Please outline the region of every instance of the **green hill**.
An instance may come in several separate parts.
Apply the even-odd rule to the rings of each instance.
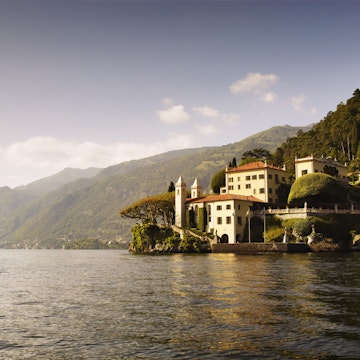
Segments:
[[[280,161],[286,164],[286,168],[290,170],[294,169],[294,161],[295,157],[301,158],[307,156],[312,155],[316,157],[330,157],[337,160],[342,163],[347,163],[353,171],[360,170],[360,90],[356,89],[351,97],[345,103],[340,103],[337,107],[335,111],[330,111],[320,122],[313,126],[311,130],[304,133],[300,131],[297,136],[288,138],[286,142],[281,147],[282,157]]]
[[[295,136],[299,131],[306,132],[310,127],[295,127],[285,126],[272,128],[238,142],[218,147],[208,147],[173,151],[143,159],[130,161],[109,167],[100,171],[96,168],[92,174],[60,186],[61,181],[52,183],[47,179],[47,188],[51,190],[45,194],[40,194],[37,185],[45,180],[40,180],[21,189],[13,189],[8,195],[11,199],[11,192],[16,193],[20,191],[27,196],[8,206],[7,211],[1,214],[0,227],[0,247],[34,247],[57,248],[71,245],[74,241],[95,240],[103,242],[120,242],[127,243],[130,239],[130,232],[133,222],[119,217],[119,210],[129,204],[146,196],[166,191],[171,180],[176,181],[180,174],[191,183],[196,176],[206,190],[214,173],[226,166],[233,157],[240,158],[245,151],[260,147],[273,151],[288,138]]]

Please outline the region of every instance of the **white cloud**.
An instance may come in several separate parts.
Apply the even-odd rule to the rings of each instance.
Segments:
[[[275,93],[271,92],[266,92],[268,93],[264,93],[260,98],[260,100],[261,100],[266,103],[272,103],[276,100],[277,96]]]
[[[234,83],[230,86],[230,91],[235,94],[242,93],[247,93],[258,94],[269,88],[272,85],[276,83],[280,78],[275,74],[248,73],[245,78],[239,80]]]
[[[298,96],[293,96],[291,99],[291,104],[295,111],[300,113],[312,115],[316,115],[317,111],[317,109],[315,108],[307,109],[305,106],[306,96],[303,94],[302,94]]]
[[[164,98],[162,101],[163,105],[167,107],[171,106],[173,105],[173,101],[172,98]]]
[[[215,109],[205,105],[206,106],[197,107],[193,107],[192,110],[198,115],[205,117],[213,118],[217,118],[220,116],[220,112],[219,111]]]
[[[78,143],[64,141],[50,137],[37,137],[31,138],[23,142],[16,143],[4,148],[0,148],[0,167],[2,170],[0,174],[0,186],[8,186],[13,187],[28,183],[44,177],[52,175],[68,167],[80,168],[97,167],[103,168],[115,164],[134,159],[138,159],[173,150],[187,148],[195,145],[193,136],[174,134],[169,136],[165,142],[159,142],[150,144],[129,142],[125,143],[116,143],[105,145],[90,142]]]
[[[159,118],[162,122],[171,124],[176,123],[182,123],[187,122],[190,118],[189,114],[186,111],[184,106],[182,105],[173,105],[173,103],[172,99],[168,98],[164,98],[163,101],[163,105],[168,108],[164,110],[159,110],[157,113]]]
[[[302,112],[302,104],[303,104],[305,100],[305,96],[306,95],[302,94],[298,96],[293,96],[291,99],[292,107],[293,105],[294,110],[298,112]]]
[[[228,125],[233,125],[237,124],[239,119],[240,119],[240,116],[236,114],[231,113],[229,114],[223,113],[221,117],[222,122]]]
[[[195,126],[198,131],[203,134],[208,135],[214,134],[218,132],[217,128],[213,125],[209,124],[211,125],[200,126],[202,125],[197,125]]]

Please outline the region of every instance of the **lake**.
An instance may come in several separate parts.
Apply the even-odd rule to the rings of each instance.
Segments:
[[[243,255],[219,254],[150,256],[129,254],[125,251],[89,250],[0,250],[0,278],[1,296],[0,319],[0,359],[313,359],[357,359],[360,355],[360,253]]]

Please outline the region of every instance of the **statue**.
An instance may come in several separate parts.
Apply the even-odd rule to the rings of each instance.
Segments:
[[[311,244],[315,241],[315,237],[316,233],[315,230],[315,226],[313,223],[311,226],[312,230],[311,234],[308,237],[307,243],[310,244]]]
[[[287,228],[285,226],[284,230],[283,243],[288,243],[289,241],[289,237],[287,232]]]

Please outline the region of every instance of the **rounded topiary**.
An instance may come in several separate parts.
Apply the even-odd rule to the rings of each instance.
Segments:
[[[295,181],[291,187],[288,199],[288,203],[293,206],[303,206],[306,201],[309,207],[319,207],[329,205],[348,203],[348,193],[343,185],[332,176],[322,173],[313,173],[311,174],[307,174],[302,176]]]

